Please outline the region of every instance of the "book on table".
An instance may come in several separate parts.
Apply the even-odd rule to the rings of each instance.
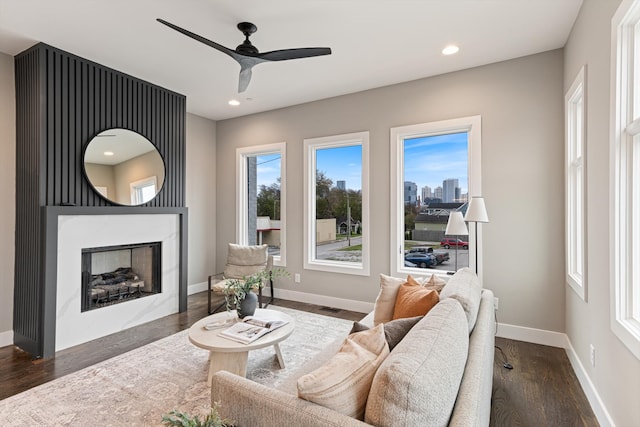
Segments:
[[[287,321],[279,319],[270,319],[251,316],[246,316],[243,320],[220,332],[219,335],[226,338],[242,343],[247,344],[251,343],[264,335],[285,325]]]

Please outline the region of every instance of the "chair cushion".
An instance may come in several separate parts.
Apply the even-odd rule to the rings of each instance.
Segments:
[[[449,280],[440,293],[440,299],[453,298],[459,301],[463,308],[468,320],[468,331],[470,334],[475,325],[481,298],[482,289],[478,278],[474,272],[468,268],[462,268],[455,273]]]
[[[339,352],[324,365],[310,373],[299,378],[297,385],[299,397],[352,417],[362,420],[370,387],[376,371],[380,365],[389,353],[389,348],[385,339],[383,326],[380,325],[369,330],[352,334],[346,339]]]
[[[268,245],[261,245],[251,246],[228,243],[228,249],[227,262],[224,271],[224,278],[240,279],[264,270],[267,268],[268,260]]]
[[[457,300],[447,299],[441,301],[420,321],[414,326],[381,365],[375,375],[367,401],[365,416],[365,423],[377,426],[446,426],[453,410],[467,359],[469,342],[466,315]]]

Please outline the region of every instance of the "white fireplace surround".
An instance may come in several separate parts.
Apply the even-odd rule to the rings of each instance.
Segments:
[[[118,215],[59,215],[58,223],[55,352],[64,349],[178,312],[179,308],[180,236],[180,215],[172,214],[123,214]],[[81,312],[81,253],[83,248],[90,248],[142,243],[152,241],[162,241],[162,292],[157,294],[89,311]]]

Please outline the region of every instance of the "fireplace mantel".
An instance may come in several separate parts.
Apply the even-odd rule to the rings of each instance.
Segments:
[[[59,230],[59,217],[64,216],[80,216],[85,215],[94,216],[135,215],[176,215],[179,219],[179,256],[178,291],[179,311],[185,311],[187,304],[187,248],[188,208],[116,207],[90,207],[55,206],[51,207],[43,207],[45,245],[43,282],[44,286],[43,292],[44,332],[44,339],[43,358],[54,356],[56,349],[57,303],[57,290],[59,278],[58,272]]]

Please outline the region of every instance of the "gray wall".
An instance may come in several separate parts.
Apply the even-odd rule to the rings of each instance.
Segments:
[[[379,273],[388,273],[390,268],[389,237],[389,129],[393,127],[473,115],[482,115],[482,145],[483,190],[491,222],[484,226],[485,286],[494,290],[500,299],[499,322],[553,331],[564,331],[563,177],[563,51],[557,50],[514,60],[244,117],[217,122],[217,202],[219,207],[217,221],[217,270],[224,265],[227,242],[235,242],[235,149],[239,147],[287,141],[287,271],[301,273],[301,284],[279,281],[278,286],[283,289],[355,300],[373,302],[378,292]],[[303,270],[303,139],[370,130],[371,208],[371,276],[364,277]]]
[[[186,129],[187,150],[186,155],[186,204],[189,209],[188,279],[189,285],[206,282],[208,274],[215,274],[216,245],[216,177],[216,122],[191,114],[187,114]]]
[[[574,291],[566,285],[566,332],[587,374],[597,390],[614,423],[619,426],[640,426],[640,407],[637,400],[640,393],[640,362],[612,332],[610,326],[610,294],[611,288],[609,256],[611,251],[609,223],[610,167],[610,138],[609,131],[610,109],[610,86],[611,20],[621,0],[585,0],[565,49],[564,90],[568,90],[581,66],[587,65],[586,89],[587,107],[586,155],[587,159],[587,234],[588,244],[586,257],[588,302],[581,300]],[[596,367],[591,367],[589,347],[592,343],[596,350]]]
[[[12,343],[13,305],[14,262],[15,206],[15,102],[14,69],[13,57],[0,52],[0,199],[2,203],[0,210],[0,346]]]

